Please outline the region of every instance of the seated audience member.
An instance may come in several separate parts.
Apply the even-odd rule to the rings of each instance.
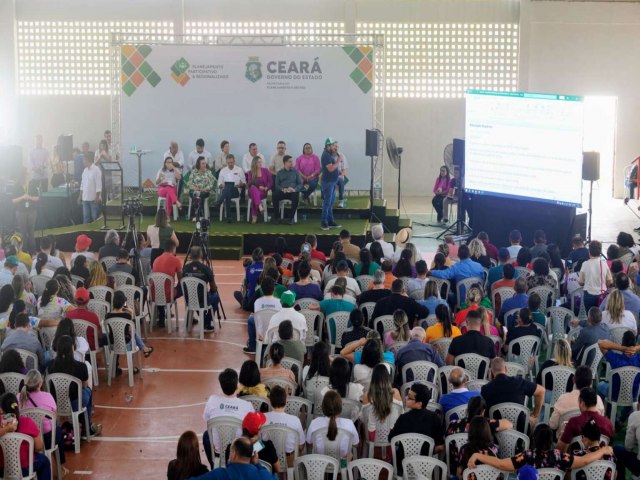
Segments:
[[[385,278],[385,273],[381,270],[379,270],[374,273],[373,277],[374,277],[369,289],[361,293],[357,298],[358,305],[365,303],[376,302],[390,295],[392,290],[386,288],[384,284]]]
[[[470,258],[484,267],[484,268],[489,269],[491,266],[491,262],[489,257],[487,256],[485,248],[482,242],[476,238],[470,241],[469,244]]]
[[[416,361],[427,361],[435,364],[439,367],[446,365],[438,351],[430,343],[424,343],[425,332],[422,327],[414,327],[411,331],[410,339],[408,343],[398,351],[396,364],[398,373],[401,373],[403,367],[409,363]],[[407,376],[407,381],[413,380],[413,376],[410,371]]]
[[[485,464],[504,471],[512,472],[530,466],[536,469],[543,468],[554,468],[565,472],[571,469],[581,468],[614,452],[611,447],[605,447],[584,456],[576,456],[569,454],[565,454],[559,449],[553,449],[553,432],[547,424],[540,424],[532,431],[530,448],[513,457],[500,459],[489,455],[478,453],[473,454],[466,465],[471,468],[480,464]],[[528,475],[535,475],[536,471],[530,471]]]
[[[299,417],[285,412],[285,408],[287,401],[288,395],[285,389],[278,385],[272,387],[269,398],[272,410],[265,413],[266,421],[265,426],[270,425],[279,425],[291,428],[297,432],[299,440],[298,444],[294,443],[294,436],[290,434],[287,438],[285,450],[287,454],[293,453],[297,448],[302,454],[305,443],[305,433]]]
[[[307,431],[306,441],[309,446],[313,445],[315,451],[320,454],[325,454],[325,437],[318,435],[314,435],[316,431],[324,428],[328,428],[326,439],[330,441],[334,441],[337,435],[339,429],[345,430],[351,438],[350,446],[358,446],[360,439],[352,420],[341,417],[342,409],[342,400],[339,394],[334,391],[328,391],[324,396],[322,400],[321,408],[323,416],[315,418],[311,423]],[[340,447],[340,457],[349,460],[351,459],[351,453],[348,449],[349,443],[346,438]]]
[[[32,270],[31,274],[31,278],[38,276],[45,276],[49,278],[53,278],[54,272],[53,270],[45,268],[46,264],[47,264],[48,258],[46,254],[41,252],[36,255],[34,268]]]
[[[546,253],[547,246],[547,242],[546,235],[544,231],[539,229],[534,232],[534,244],[529,250],[531,254],[533,259],[537,258],[544,252]]]
[[[552,394],[553,388],[562,389],[566,392],[570,391],[575,381],[573,375],[571,375],[566,384],[554,385],[553,380],[548,374],[544,380],[542,377],[542,372],[547,368],[558,366],[573,368],[573,363],[571,359],[571,348],[569,343],[566,339],[562,338],[556,341],[553,351],[553,356],[545,361],[540,367],[536,377],[536,383],[545,387],[546,393],[545,403],[551,403]]]
[[[372,441],[379,440],[382,435],[388,434],[389,425],[393,425],[397,420],[403,411],[403,405],[401,396],[398,390],[393,387],[389,371],[386,366],[382,364],[378,364],[373,369],[369,386],[363,397],[362,401],[365,406],[370,405],[370,407],[363,410],[361,417],[363,422],[366,426],[369,440]],[[381,440],[386,442],[386,437]]]
[[[608,266],[605,260],[601,258],[602,252],[602,243],[596,240],[589,241],[589,252],[590,258],[583,263],[579,273],[578,282],[583,289],[583,303],[586,310],[598,305],[601,293],[609,287],[613,285],[613,280]]]
[[[485,274],[484,268],[478,263],[474,261],[470,258],[470,252],[469,247],[465,245],[461,245],[459,248],[458,253],[460,261],[459,262],[444,270],[431,270],[428,275],[438,278],[450,280],[455,280],[456,283],[467,278],[476,277],[483,279]]]
[[[246,185],[245,173],[241,167],[235,165],[235,158],[232,154],[228,154],[226,161],[227,168],[222,168],[219,173],[218,178],[218,187],[220,191],[219,197],[214,206],[217,210],[224,204],[228,224],[232,222],[231,209],[231,200],[240,196],[240,189]]]
[[[487,289],[491,291],[493,284],[498,281],[504,278],[504,267],[507,265],[511,265],[511,260],[508,248],[502,247],[498,252],[497,257],[498,265],[490,268],[489,270],[487,284]]]
[[[490,429],[488,419],[483,417],[478,416],[471,419],[468,432],[468,442],[461,447],[459,455],[459,462],[457,470],[457,474],[458,478],[463,478],[462,475],[472,455],[477,453],[487,455],[496,458],[498,457],[498,451],[499,447],[494,443],[494,439]]]
[[[479,284],[475,284],[466,290],[466,302],[461,306],[461,310],[456,313],[455,318],[455,324],[460,327],[465,320],[468,312],[480,309],[484,298],[484,294],[482,288]],[[490,320],[492,320],[492,316],[489,314]]]
[[[371,254],[372,260],[374,262],[381,266],[385,259],[383,250],[381,245],[379,242],[373,241],[368,248]]]
[[[424,299],[417,302],[426,307],[431,315],[434,313],[438,305],[444,305],[448,310],[449,308],[446,299],[442,299],[440,290],[437,282],[433,281],[429,281],[425,286],[424,291]]]
[[[629,470],[634,477],[640,474],[640,459],[634,450],[640,443],[640,411],[635,411],[629,416],[626,431],[624,445],[618,445],[614,446],[614,453],[616,458],[617,478],[625,478],[625,469]]]
[[[353,262],[347,258],[343,250],[343,244],[338,241],[335,241],[332,249],[330,258],[324,268],[328,267],[328,273],[335,275],[338,275],[339,272],[337,266],[342,262],[347,264],[346,276],[351,278],[355,276],[354,267]]]
[[[213,470],[197,477],[192,477],[192,480],[224,480],[228,479],[249,480],[273,480],[273,475],[258,460],[264,458],[270,451],[271,455],[275,454],[275,449],[269,449],[266,453],[261,453],[268,449],[265,447],[257,456],[254,452],[254,444],[251,439],[246,436],[241,436],[233,441],[229,449],[229,459],[225,467],[220,467]]]
[[[452,324],[451,315],[448,305],[439,304],[435,309],[435,313],[437,322],[426,329],[425,337],[425,341],[430,343],[441,338],[455,338],[461,335],[461,332],[459,328]]]
[[[299,340],[293,338],[293,327],[290,320],[285,320],[279,324],[278,330],[279,342],[284,348],[284,356],[292,358],[303,363],[306,350],[304,343]]]
[[[576,234],[572,239],[571,243],[572,249],[567,258],[566,267],[571,270],[573,266],[579,262],[589,260],[589,250],[585,247],[585,243],[580,234]]]
[[[98,345],[95,344],[95,338],[93,333],[93,329],[87,329],[87,339],[90,349],[93,350],[101,346],[102,336],[101,324],[98,315],[88,309],[88,303],[90,299],[90,295],[88,290],[82,287],[77,289],[74,297],[76,306],[75,308],[67,310],[66,315],[69,318],[73,320],[83,320],[93,324],[97,332]]]
[[[455,368],[450,372],[448,380],[454,388],[451,391],[441,396],[438,403],[442,406],[444,416],[452,409],[462,405],[467,405],[472,398],[481,394],[477,391],[469,391],[467,387],[467,382],[470,380],[461,368]]]
[[[542,301],[540,297],[537,293],[532,293],[528,299],[527,306],[531,313],[531,317],[534,323],[546,327],[547,318],[545,314],[543,309],[541,309],[541,303]]]
[[[224,416],[231,416],[243,420],[247,413],[253,412],[254,408],[250,402],[237,398],[236,394],[238,387],[238,374],[234,369],[228,368],[220,373],[218,379],[222,391],[222,395],[212,394],[207,401],[203,414],[203,418],[205,422],[213,418]],[[208,430],[203,433],[203,447],[211,468],[214,466],[212,451],[212,444],[217,454],[220,454],[220,440],[215,429],[213,433],[213,437],[210,440]],[[236,435],[240,435],[240,430]]]
[[[378,242],[382,248],[385,260],[386,259],[392,262],[394,254],[394,245],[384,240],[384,229],[382,224],[376,224],[371,227],[371,234],[373,242],[369,243],[364,248],[370,249],[372,243]]]
[[[11,255],[4,260],[2,269],[0,271],[0,286],[10,285],[12,281],[14,276],[17,272],[19,264],[18,258],[14,255]],[[27,274],[28,277],[28,271]]]
[[[310,244],[310,254],[312,259],[318,260],[324,263],[328,262],[325,253],[317,249],[317,237],[313,234],[308,234],[305,238],[305,243]]]
[[[207,289],[206,293],[208,306],[211,306],[212,310],[207,310],[204,315],[204,332],[209,333],[214,332],[215,328],[213,324],[213,312],[217,311],[220,299],[213,271],[209,266],[202,262],[202,251],[201,247],[193,246],[190,253],[191,261],[185,265],[182,271],[182,277],[187,278],[192,277],[204,281]],[[200,305],[204,305],[204,292],[198,291]],[[184,301],[189,301],[186,297]],[[185,296],[188,292],[184,292]]]
[[[182,295],[180,289],[176,287],[183,276],[181,260],[176,255],[176,245],[172,240],[168,240],[165,245],[165,251],[160,256],[156,258],[153,264],[152,271],[168,275],[172,280],[171,284],[165,282],[165,296],[168,300],[171,297],[172,288],[175,293],[173,298],[177,298]],[[158,327],[164,328],[166,312],[164,307],[158,307]]]
[[[600,340],[610,340],[610,332],[608,327],[602,323],[602,315],[597,307],[591,307],[588,311],[587,325],[583,326],[580,331],[577,338],[572,345],[572,358],[575,364],[583,364],[584,362],[582,357],[585,349],[596,343]]]
[[[57,345],[60,339],[61,338],[66,335],[72,338],[74,347],[74,358],[78,361],[84,361],[86,356],[89,351],[89,345],[87,341],[84,337],[76,335],[72,320],[68,318],[63,318],[59,323],[56,329],[54,337],[51,343],[51,350],[56,353],[57,349]]]
[[[285,368],[280,364],[285,355],[284,347],[280,343],[276,342],[270,345],[268,358],[271,360],[271,364],[268,366],[260,369],[260,379],[263,381],[273,378],[284,378],[296,384],[297,384],[297,380],[296,375],[293,370]]]
[[[333,286],[338,278],[345,278],[347,285],[346,292],[354,297],[356,297],[361,294],[361,290],[359,285],[357,281],[353,278],[348,276],[350,270],[348,265],[346,261],[341,261],[337,263],[336,269],[337,277],[330,280],[326,285],[324,291],[326,293],[330,291],[332,286]]]
[[[372,369],[379,363],[383,362],[391,364],[395,363],[395,355],[390,351],[383,351],[379,336],[376,331],[370,331],[367,337],[351,343],[341,349],[340,355],[350,361],[354,364],[354,380],[367,388],[369,384]],[[356,351],[358,347],[362,347],[362,351]]]
[[[560,437],[564,429],[564,425],[560,424],[559,420],[566,412],[579,409],[579,396],[581,389],[592,385],[593,381],[593,375],[591,369],[585,365],[580,365],[575,370],[575,374],[573,378],[574,387],[572,391],[561,395],[556,401],[553,406],[554,407],[549,422],[550,427],[554,430],[558,430],[558,437]],[[604,416],[604,405],[602,399],[598,395],[597,400],[596,411]]]
[[[437,246],[436,253],[433,258],[431,266],[431,270],[444,270],[448,268],[456,263],[458,259],[451,258],[449,251],[449,245],[446,243],[442,243]]]
[[[530,250],[527,248],[521,248],[518,252],[516,259],[515,266],[525,267],[526,268],[531,269],[531,264],[533,259]],[[531,272],[527,272],[528,275]]]
[[[78,276],[82,278],[85,284],[88,280],[90,273],[89,274],[88,263],[87,258],[83,255],[78,255],[73,262],[73,264],[70,273],[73,275]]]
[[[611,370],[624,367],[640,367],[640,346],[636,345],[636,335],[631,331],[626,331],[623,335],[621,344],[617,344],[609,340],[598,340],[598,347],[604,355],[604,360],[608,363]],[[602,382],[598,384],[598,392],[603,398],[607,398],[607,394],[610,386],[607,382]],[[634,380],[634,384],[632,388],[633,398],[638,398],[638,393],[640,386],[640,378],[636,376]],[[619,380],[615,377],[612,388],[615,394],[619,389]],[[621,416],[625,417],[629,414],[623,410],[624,414]]]
[[[365,249],[360,250],[358,257],[360,261],[354,268],[354,272],[356,276],[364,275],[368,275],[372,276],[381,268],[379,264],[374,261],[369,250]]]
[[[116,290],[113,296],[113,306],[111,312],[106,314],[105,319],[116,318],[123,318],[129,320],[135,320],[135,314],[131,306],[127,306],[127,299],[124,292]],[[136,332],[133,339],[138,348],[142,351],[145,357],[149,357],[153,353],[154,349],[152,346],[145,345],[138,332]],[[128,343],[131,342],[129,329],[127,328],[125,334]],[[118,374],[122,372],[116,365],[116,373]],[[135,373],[138,367],[134,367],[134,371]]]
[[[381,264],[381,269],[385,276],[384,285],[385,288],[390,289],[392,284],[397,278],[392,272],[392,263],[387,260],[383,260]]]
[[[92,243],[91,238],[84,234],[77,235],[75,246],[75,252],[71,256],[71,264],[78,255],[84,255],[88,261],[92,262],[96,260],[94,253],[90,252],[89,249]]]
[[[415,264],[411,263],[412,252],[408,248],[401,251],[400,257],[392,272],[396,277],[403,277],[416,278],[416,273]]]
[[[453,339],[449,348],[446,363],[449,365],[453,365],[456,356],[468,353],[475,353],[488,358],[494,358],[496,355],[496,349],[493,341],[481,333],[482,321],[482,316],[480,312],[476,310],[468,312],[466,319],[467,325],[467,332]]]
[[[89,266],[89,277],[86,282],[84,286],[88,289],[95,286],[108,286],[108,278],[103,266],[101,262],[92,262]]]
[[[319,304],[313,304],[309,306],[309,309],[314,310],[320,310],[326,317],[331,314],[340,311],[350,312],[356,309],[356,305],[352,302],[344,300],[344,289],[339,285],[333,285],[330,290],[330,298],[322,300]],[[332,331],[332,335],[336,334]]]
[[[397,310],[393,313],[394,329],[389,331],[383,332],[383,341],[385,348],[390,346],[397,342],[408,342],[410,338],[410,330],[408,324],[408,319],[406,313],[401,310]],[[378,329],[382,329],[381,325]]]
[[[239,389],[237,393],[238,397],[250,395],[260,396],[266,398],[268,398],[269,391],[265,385],[261,382],[260,370],[256,362],[252,360],[246,360],[242,365],[239,374]]]
[[[602,312],[602,324],[606,325],[609,329],[620,327],[625,327],[637,334],[637,322],[632,312],[625,308],[624,298],[621,292],[614,288],[607,297],[607,303],[606,307]]]
[[[327,392],[334,391],[338,393],[341,398],[357,401],[361,401],[364,392],[368,385],[363,385],[357,382],[350,382],[350,364],[343,358],[337,356],[331,364],[329,371],[329,385],[324,387],[320,392],[321,396],[325,396]],[[369,378],[371,372],[369,371]]]
[[[293,328],[300,333],[301,342],[303,342],[307,334],[307,324],[304,316],[293,308],[295,301],[295,294],[290,291],[285,291],[281,296],[280,301],[282,308],[280,311],[272,316],[265,332],[273,331],[277,333],[272,338],[273,341],[278,340],[277,331],[280,323],[285,320],[291,321]]]
[[[634,312],[640,312],[640,297],[631,290],[629,276],[623,272],[617,273],[614,278],[615,288],[619,290],[623,297],[625,309]],[[609,296],[607,296],[602,302],[599,307],[601,311],[605,310],[608,304]]]
[[[108,268],[107,272],[108,276],[115,272],[123,272],[129,274],[133,274],[133,268],[129,261],[129,253],[125,248],[120,248],[116,256],[116,263]]]
[[[418,260],[415,264],[415,269],[416,277],[409,280],[408,287],[408,293],[411,295],[415,291],[424,291],[429,280],[427,276],[428,270],[427,264],[425,260]]]
[[[540,337],[540,331],[533,322],[531,316],[531,311],[527,308],[521,308],[518,313],[518,318],[515,326],[507,331],[506,339],[502,348],[505,355],[509,350],[509,344],[519,338],[526,336],[533,336]],[[517,344],[513,349],[513,355],[520,355],[520,349]]]
[[[397,279],[392,283],[391,290],[391,294],[377,302],[370,320],[370,327],[373,327],[375,319],[384,315],[392,315],[398,309],[403,310],[407,315],[410,327],[413,327],[417,320],[426,318],[429,314],[429,310],[425,306],[420,304],[415,300],[409,297],[404,289],[402,280]]]
[[[28,285],[28,281],[21,275],[16,275],[13,279],[11,285],[12,289],[15,294],[15,302],[21,301],[24,303],[25,307],[30,314],[34,314],[36,310],[37,305],[37,301],[35,295],[30,291],[25,290],[27,285]]]
[[[120,250],[120,239],[119,235],[117,231],[112,229],[107,232],[105,236],[105,244],[99,249],[98,256],[99,260],[101,260],[105,257],[116,257]]]
[[[579,416],[571,417],[568,422],[557,444],[557,448],[562,451],[567,451],[571,444],[574,437],[579,436],[584,425],[588,422],[592,420],[597,424],[603,434],[612,439],[615,435],[614,429],[612,424],[608,417],[601,415],[597,410],[597,392],[592,388],[586,387],[581,389],[578,399],[579,408],[581,413]]]
[[[342,334],[341,344],[345,346],[352,342],[358,341],[363,338],[366,338],[371,329],[363,326],[364,318],[363,313],[360,309],[355,309],[350,312],[349,321],[351,328]]]
[[[179,247],[179,241],[173,228],[168,223],[168,218],[164,211],[158,210],[155,217],[155,222],[147,227],[147,235],[151,249],[150,256],[150,264],[152,266],[156,258],[163,253],[165,244],[168,240],[172,240]]]
[[[37,337],[30,332],[32,328],[28,315],[24,313],[19,313],[15,319],[15,329],[11,335],[8,335],[2,343],[0,349],[3,353],[9,350],[16,349],[20,349],[28,351],[36,355],[38,359],[38,365],[44,370],[48,361],[48,355],[44,350]],[[26,365],[31,368],[35,367],[32,365]]]
[[[427,409],[427,406],[431,399],[431,392],[425,385],[418,383],[414,383],[407,392],[406,397],[406,405],[407,411],[399,416],[389,433],[388,440],[391,441],[394,437],[404,434],[418,434],[425,435],[433,439],[435,443],[434,453],[440,453],[444,451],[443,425],[442,418],[437,414]],[[404,453],[401,446],[400,446],[397,452],[397,463],[400,466],[404,457]],[[425,444],[420,455],[427,455],[427,445]],[[402,474],[402,470],[399,469],[398,474]]]
[[[177,447],[176,458],[169,462],[167,470],[167,480],[181,480],[205,474],[209,471],[206,466],[201,463],[199,444],[197,436],[193,431],[186,431],[179,438]]]
[[[515,258],[518,256],[518,252],[522,249],[520,242],[522,242],[522,235],[519,230],[512,230],[509,234],[509,245],[506,250],[509,250],[509,255],[511,258]]]
[[[499,260],[499,250],[495,245],[490,242],[489,236],[486,232],[482,231],[477,234],[477,239],[480,240],[485,248],[487,256],[494,260]]]
[[[351,236],[349,231],[345,229],[341,229],[339,236],[339,240],[343,247],[343,250],[347,258],[351,259],[356,260],[360,257],[362,250],[369,251],[365,249],[361,249],[357,246],[351,243]],[[365,273],[367,270],[365,268]]]
[[[293,292],[298,299],[307,298],[311,298],[319,301],[324,298],[323,293],[318,284],[312,280],[311,275],[312,268],[308,262],[301,262],[298,266],[297,273],[299,280],[294,283],[289,285],[289,290]]]
[[[485,399],[488,409],[500,403],[510,402],[517,403],[521,405],[525,405],[525,397],[534,397],[534,405],[531,415],[532,422],[536,422],[538,418],[544,402],[544,397],[545,391],[544,387],[528,380],[520,376],[512,377],[508,376],[504,359],[497,357],[491,360],[490,371],[490,382],[481,388],[481,395]]]
[[[298,206],[300,193],[303,189],[303,183],[299,172],[293,168],[293,160],[291,156],[285,155],[283,159],[283,164],[284,168],[277,173],[272,191],[273,195],[273,211],[272,222],[276,224],[280,222],[280,202],[288,199],[291,203],[291,207],[289,211],[289,218],[285,221],[290,225],[294,225],[294,219]]]
[[[545,286],[555,290],[558,285],[558,281],[550,270],[548,261],[543,256],[539,256],[533,260],[533,273],[527,279],[527,288],[529,289],[541,286]],[[546,251],[544,253],[546,256]]]
[[[581,448],[572,451],[573,457],[581,457],[589,453],[598,451],[601,448],[607,446],[603,443],[601,443],[601,431],[596,422],[592,419],[585,423],[581,430]],[[611,468],[604,473],[604,480],[612,480],[613,469]],[[578,471],[575,479],[582,480],[586,480],[586,475],[584,471]],[[601,460],[606,461],[615,462],[615,458],[611,455],[604,455]]]
[[[495,281],[492,284],[490,291],[491,295],[492,293],[499,288],[510,288],[515,289],[515,280],[517,277],[518,273],[515,268],[511,263],[506,263],[508,264],[503,265],[501,270],[502,278]],[[500,267],[493,267],[498,269]],[[498,307],[495,308],[498,310]]]
[[[256,247],[252,253],[252,261],[246,266],[245,271],[244,287],[247,289],[243,297],[242,291],[234,291],[234,297],[239,303],[242,308],[247,309],[250,302],[254,295],[260,277],[264,268],[264,253],[261,247]]]
[[[23,375],[27,374],[29,370],[25,366],[21,356],[16,350],[11,349],[11,350],[4,351],[0,359],[0,373],[18,373]]]
[[[465,433],[469,431],[469,425],[471,420],[477,416],[486,417],[487,409],[486,402],[479,393],[479,395],[470,397],[468,404],[466,417],[457,419],[452,419],[449,424],[446,431],[446,435],[450,435],[458,433]],[[493,436],[500,431],[508,430],[513,428],[513,424],[508,419],[497,419],[489,418],[489,427]]]
[[[505,318],[506,313],[514,309],[520,309],[528,307],[528,296],[526,293],[526,280],[520,276],[515,282],[514,288],[516,293],[516,295],[503,301],[498,318],[500,324],[505,325],[508,330],[514,327],[516,321],[516,317]]]
[[[45,236],[40,239],[40,252],[41,252],[47,255],[47,262],[45,268],[55,271],[57,268],[64,267],[64,264],[62,259],[56,255],[54,247],[54,239],[50,236]],[[36,262],[36,258],[32,259],[31,269],[34,270]]]

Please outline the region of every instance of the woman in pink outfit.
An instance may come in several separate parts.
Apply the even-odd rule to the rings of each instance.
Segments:
[[[443,216],[443,202],[449,191],[451,178],[449,170],[447,166],[441,166],[439,174],[435,181],[433,189],[434,196],[432,200],[432,204],[437,214],[437,222],[441,223]]]
[[[269,190],[273,187],[273,179],[271,174],[268,169],[263,167],[262,159],[257,156],[252,159],[251,168],[247,175],[249,190],[249,196],[251,200],[251,207],[252,223],[257,223],[257,218],[258,212],[263,212],[262,200],[266,198]]]
[[[304,187],[302,191],[303,196],[303,200],[308,202],[310,196],[316,189],[321,169],[320,160],[318,156],[314,154],[310,143],[305,143],[303,147],[303,154],[296,159],[295,168],[300,174]]]
[[[176,204],[181,208],[181,205],[177,198],[177,188],[178,182],[181,178],[181,174],[175,166],[171,157],[166,157],[162,168],[158,172],[156,180],[156,184],[158,187],[158,196],[166,199],[165,200],[167,217],[171,218],[171,214],[173,205]]]

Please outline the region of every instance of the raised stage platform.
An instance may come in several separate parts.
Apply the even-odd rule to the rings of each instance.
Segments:
[[[213,259],[238,259],[243,255],[249,255],[255,247],[260,246],[267,252],[273,251],[276,238],[281,236],[286,238],[289,249],[293,252],[298,251],[307,234],[313,233],[317,236],[319,248],[326,252],[330,250],[341,229],[320,230],[321,205],[314,206],[301,205],[298,210],[298,224],[288,225],[264,223],[260,216],[257,224],[246,223],[246,205],[242,209],[240,222],[227,223],[219,221],[219,212],[211,207],[211,222],[208,232],[210,252]],[[369,236],[369,197],[357,196],[349,196],[347,202],[347,208],[334,208],[334,216],[339,223],[350,232],[354,243],[363,245]],[[73,251],[76,237],[80,232],[90,236],[97,247],[104,244],[104,220],[101,218],[92,223],[43,230],[44,234],[54,236],[59,249],[66,251]],[[386,200],[374,200],[374,213],[382,221],[389,232],[387,240],[392,241],[395,233],[401,228],[412,225],[410,219],[400,219],[398,210],[386,208]],[[185,219],[188,205],[184,205],[181,212],[181,219],[171,222],[180,242],[179,252],[185,252],[196,229],[194,222]],[[136,229],[145,234],[148,226],[154,222],[157,200],[155,196],[144,201],[143,216],[136,219]],[[107,227],[119,229],[122,225],[120,217],[107,220]],[[110,203],[110,211],[116,205]],[[124,234],[127,228],[119,230]]]

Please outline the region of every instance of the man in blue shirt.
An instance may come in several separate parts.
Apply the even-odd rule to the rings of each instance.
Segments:
[[[470,253],[468,245],[461,245],[458,250],[459,262],[444,270],[431,270],[428,275],[436,278],[440,278],[449,280],[454,279],[456,283],[467,278],[478,277],[484,280],[485,276],[484,268],[478,263],[470,259]],[[461,302],[464,298],[466,292],[462,291],[461,293],[462,297]]]
[[[446,415],[452,409],[462,405],[467,405],[470,399],[481,394],[479,391],[469,391],[466,386],[469,379],[461,368],[457,367],[452,370],[449,375],[449,381],[453,388],[450,392],[440,397],[439,402],[443,410],[443,415]]]
[[[425,334],[425,330],[421,327],[414,327],[410,333],[410,339],[408,343],[398,351],[396,362],[398,375],[400,381],[401,377],[402,368],[409,363],[416,361],[427,361],[435,364],[439,367],[446,365],[438,351],[430,344],[424,342]],[[409,371],[407,374],[407,382],[413,381],[413,373]],[[435,382],[435,379],[431,380]]]
[[[623,297],[625,310],[630,310],[635,316],[640,312],[640,297],[630,290],[630,283],[628,275],[623,272],[619,272],[615,277],[616,288],[619,290]],[[607,305],[608,299],[608,295],[600,305],[600,310],[604,311]]]
[[[333,212],[333,205],[335,197],[336,186],[340,175],[339,168],[338,158],[336,154],[337,148],[337,142],[331,138],[327,138],[325,142],[325,148],[322,154],[321,159],[322,176],[321,177],[321,189],[323,198],[321,222],[321,230],[328,230],[331,228],[342,228],[334,221]]]
[[[602,315],[597,307],[591,307],[588,312],[588,324],[581,329],[579,334],[572,346],[572,359],[575,364],[583,364],[582,357],[584,349],[596,343],[601,340],[610,340],[609,326],[601,323],[602,319]]]
[[[528,296],[526,293],[526,281],[523,277],[516,279],[514,288],[516,295],[503,301],[501,308],[500,313],[498,318],[501,324],[507,326],[507,329],[511,329],[515,326],[515,322],[517,315],[513,315],[509,318],[505,319],[505,314],[511,310],[524,308],[528,307]]]
[[[261,247],[256,247],[252,253],[252,262],[245,267],[245,275],[244,284],[246,287],[246,292],[244,298],[240,291],[234,291],[234,297],[240,304],[243,309],[249,310],[249,304],[253,296],[254,296],[258,280],[263,270],[263,260],[264,254]]]
[[[273,480],[275,477],[261,464],[259,463],[258,454],[254,452],[254,446],[250,438],[244,437],[239,437],[231,444],[229,462],[225,468],[217,468],[198,477],[192,477],[193,480]]]

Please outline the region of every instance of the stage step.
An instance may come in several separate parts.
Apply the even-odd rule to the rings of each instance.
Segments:
[[[239,260],[242,255],[242,247],[210,247],[210,251],[212,260]]]
[[[213,259],[218,260],[237,260],[241,258],[244,247],[243,235],[227,235],[215,234],[209,236],[209,248]]]

